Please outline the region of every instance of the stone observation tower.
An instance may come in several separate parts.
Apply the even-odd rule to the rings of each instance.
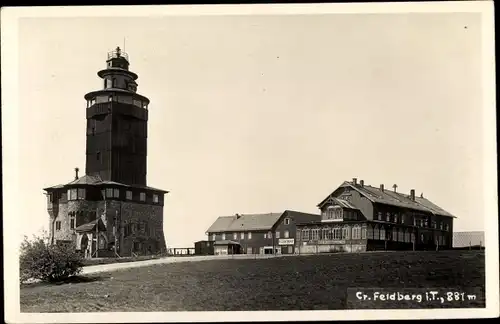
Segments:
[[[80,178],[76,167],[74,180],[66,184],[45,188],[48,199],[48,210],[50,217],[50,236],[52,243],[75,243],[77,249],[87,257],[105,257],[153,254],[166,250],[163,229],[163,215],[164,195],[169,192],[147,186],[147,128],[149,99],[137,93],[137,74],[129,70],[129,57],[118,46],[115,50],[107,54],[106,68],[96,74],[103,79],[103,89],[90,92],[84,96],[87,102],[86,113],[87,126],[86,137],[86,158],[85,175]]]

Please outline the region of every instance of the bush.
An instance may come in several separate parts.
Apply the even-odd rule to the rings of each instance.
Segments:
[[[25,237],[21,245],[20,262],[20,278],[22,283],[29,279],[37,279],[49,282],[56,282],[64,280],[71,276],[76,275],[81,272],[83,264],[83,259],[81,255],[75,251],[75,246],[71,244],[65,245],[51,245],[46,237],[35,237],[31,242]]]

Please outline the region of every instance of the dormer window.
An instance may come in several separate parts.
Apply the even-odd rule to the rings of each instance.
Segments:
[[[153,203],[159,203],[159,198],[158,194],[153,194]]]

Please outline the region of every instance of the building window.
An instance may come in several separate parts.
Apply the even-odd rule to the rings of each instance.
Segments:
[[[56,221],[56,231],[62,230],[61,229],[61,221]]]
[[[392,241],[398,241],[398,229],[394,227],[392,230]]]
[[[267,238],[270,239],[272,238],[272,233],[270,232],[267,233]]]
[[[113,95],[109,95],[108,98],[108,102],[112,102],[113,100]]]
[[[312,229],[311,232],[311,240],[318,240],[319,238],[319,229]]]
[[[290,219],[289,218],[285,218],[284,223],[285,225],[289,225],[290,223]]]
[[[449,231],[449,224],[445,224],[445,231]]]
[[[101,157],[101,153],[99,152],[97,152],[96,155],[96,160],[99,161],[100,161]]]
[[[305,241],[309,241],[310,234],[310,230],[309,229],[306,229],[302,230],[302,240]]]
[[[214,234],[216,233],[212,234],[212,240],[215,241],[216,239],[216,234]]]
[[[226,240],[226,236],[224,232],[222,235],[222,240]]]
[[[132,191],[126,191],[126,199],[128,200],[132,200]]]
[[[287,231],[284,231],[284,238],[289,238],[289,231],[285,230]]]
[[[233,233],[233,239],[236,240],[237,238],[237,233]]]
[[[141,192],[140,195],[140,201],[146,201],[146,194],[143,192]]]
[[[76,189],[68,189],[68,200],[77,200],[78,198],[78,189],[74,188]]]
[[[404,224],[405,224],[405,220],[406,216],[405,214],[401,214],[401,223]]]
[[[335,227],[333,230],[333,238],[334,240],[338,240],[342,239],[342,229],[339,227]]]
[[[105,196],[108,198],[112,198],[113,196],[113,188],[106,188]]]
[[[342,230],[342,239],[348,239],[349,237],[349,228],[347,227],[343,227]]]
[[[432,221],[431,224],[433,225],[431,225],[433,229],[437,229],[437,226],[436,221]]]
[[[70,219],[70,229],[75,229],[75,227],[76,221],[74,216],[71,216]]]
[[[367,237],[367,231],[365,227],[364,227],[362,228],[361,229],[361,239],[366,239]]]
[[[245,236],[244,232],[241,232],[240,235],[240,239],[243,240],[244,240]]]
[[[153,203],[159,203],[159,198],[158,194],[153,194]]]
[[[281,238],[280,237],[280,232],[278,231],[277,230],[275,234],[277,239]]]
[[[380,240],[386,240],[386,232],[384,227],[381,227],[380,230]]]
[[[250,231],[247,235],[247,239],[251,239],[252,238],[252,234]]]
[[[386,213],[386,221],[389,222],[391,221],[390,217],[390,213]]]
[[[398,214],[394,214],[394,223],[398,223]]]
[[[120,190],[115,188],[114,190],[113,188],[113,197],[115,198],[119,198],[120,196]]]
[[[361,228],[358,226],[354,226],[352,232],[352,239],[360,239],[361,237]]]

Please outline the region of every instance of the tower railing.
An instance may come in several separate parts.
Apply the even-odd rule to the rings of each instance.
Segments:
[[[113,50],[115,51],[108,52],[107,55],[107,60],[109,60],[113,58],[117,58],[122,57],[128,61],[129,61],[129,57],[127,53],[120,50]]]

